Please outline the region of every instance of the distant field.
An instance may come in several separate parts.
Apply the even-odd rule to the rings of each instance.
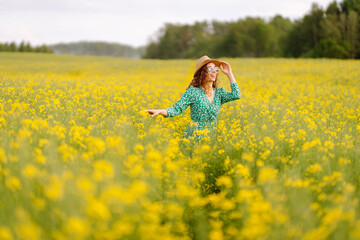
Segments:
[[[190,109],[186,110],[182,115],[166,119],[161,116],[153,118],[142,110],[171,107],[180,99],[192,77],[196,60],[135,60],[99,57],[67,56],[39,54],[0,53],[0,239],[264,239],[360,239],[360,61],[316,59],[221,59],[230,63],[242,95],[242,99],[224,104],[220,111],[216,139],[205,138],[204,143],[196,147],[193,158],[184,155],[179,146],[183,133],[190,121]],[[221,73],[221,86],[230,92],[230,83]]]

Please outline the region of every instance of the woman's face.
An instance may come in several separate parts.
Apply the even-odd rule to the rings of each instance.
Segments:
[[[208,63],[206,66],[207,72],[206,77],[206,81],[210,81],[214,82],[216,79],[218,74],[215,70],[215,64],[211,62],[212,63]],[[210,72],[208,68],[211,67],[212,67],[212,71]]]

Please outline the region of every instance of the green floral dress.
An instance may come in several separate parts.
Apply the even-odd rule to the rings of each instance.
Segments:
[[[166,109],[169,114],[164,118],[172,117],[180,114],[190,105],[191,112],[190,116],[192,121],[188,126],[184,133],[183,138],[189,138],[190,136],[194,136],[194,130],[214,129],[217,125],[216,119],[219,113],[222,104],[241,98],[241,94],[237,82],[234,83],[230,84],[231,88],[231,93],[226,91],[224,87],[220,88],[214,88],[214,94],[213,103],[211,104],[205,92],[202,88],[190,86],[185,92],[179,101],[177,101],[175,105],[171,107]]]

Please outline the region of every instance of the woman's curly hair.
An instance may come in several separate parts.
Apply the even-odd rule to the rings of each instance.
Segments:
[[[192,86],[197,87],[201,87],[203,84],[206,77],[207,72],[207,68],[205,64],[204,66],[199,69],[194,76],[194,77],[191,81],[186,89],[186,90]],[[213,83],[213,88],[218,88],[220,82],[217,74],[216,79]]]

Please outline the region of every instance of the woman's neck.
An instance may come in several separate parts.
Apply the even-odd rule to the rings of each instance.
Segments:
[[[208,82],[204,82],[201,87],[205,90],[205,93],[212,93],[213,89],[213,82],[211,81],[206,81]]]

